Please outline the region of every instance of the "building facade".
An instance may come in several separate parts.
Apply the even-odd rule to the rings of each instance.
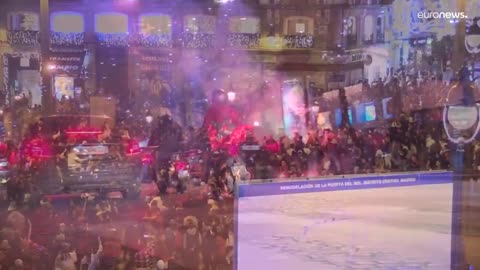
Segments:
[[[0,15],[0,52],[2,56],[2,93],[7,104],[16,96],[23,94],[32,96],[32,103],[42,104],[39,69],[42,64],[52,72],[52,94],[56,99],[69,98],[80,98],[85,95],[103,93],[117,96],[122,102],[157,103],[162,107],[175,107],[182,115],[182,121],[195,126],[200,125],[204,108],[203,104],[213,89],[221,88],[234,94],[236,101],[248,108],[255,120],[271,123],[269,129],[276,130],[282,127],[282,85],[284,81],[295,80],[307,90],[305,97],[307,108],[314,102],[314,97],[324,91],[354,84],[361,80],[385,77],[390,66],[387,45],[390,41],[391,5],[389,1],[373,0],[249,0],[220,3],[216,1],[164,1],[142,0],[121,1],[111,0],[49,0],[51,51],[47,59],[41,58],[40,45],[40,18],[38,2],[2,1]],[[251,104],[254,97],[258,102]]]

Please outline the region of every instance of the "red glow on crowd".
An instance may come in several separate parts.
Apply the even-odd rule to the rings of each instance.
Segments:
[[[25,152],[24,152],[27,159],[41,160],[46,159],[53,157],[53,154],[51,150],[50,144],[45,140],[41,138],[35,138],[25,144]]]
[[[212,105],[207,112],[204,124],[207,129],[208,138],[209,138],[212,150],[224,150],[233,155],[237,155],[239,146],[246,139],[247,133],[251,131],[252,127],[248,125],[243,125],[238,111],[232,106],[225,103],[219,102]]]
[[[137,141],[131,139],[127,141],[126,146],[126,155],[135,155],[140,153],[141,151],[139,144]]]

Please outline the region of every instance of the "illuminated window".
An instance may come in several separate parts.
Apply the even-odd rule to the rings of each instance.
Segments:
[[[284,29],[284,33],[287,35],[311,35],[313,34],[314,22],[312,18],[304,17],[290,17],[285,20]]]
[[[70,33],[79,33],[84,32],[84,19],[81,13],[66,12],[60,12],[52,14],[51,19],[51,30],[55,32]]]
[[[103,13],[95,15],[95,31],[98,33],[119,34],[120,33],[128,33],[128,16],[120,13]]]
[[[371,15],[367,15],[365,18],[364,23],[364,40],[367,41],[371,41],[373,40],[374,30],[374,21],[372,16]]]
[[[156,14],[145,14],[140,17],[140,23],[141,33],[146,34],[144,35],[166,34],[170,34],[171,32],[171,28],[172,24],[170,16],[166,15]]]
[[[347,19],[346,29],[347,27],[347,35],[351,36],[355,36],[357,32],[356,22],[356,18],[352,16]]]
[[[214,34],[216,30],[216,17],[214,16],[198,15],[188,15],[190,16],[185,16],[184,21],[184,31],[186,32],[195,33]]]
[[[17,12],[15,13],[11,13],[9,17],[9,30],[20,31],[39,31],[40,29],[39,18],[38,14],[34,13],[24,12]]]
[[[251,34],[255,34],[260,32],[260,21],[258,18],[250,17],[231,17],[229,21],[229,29],[230,33],[240,33]]]

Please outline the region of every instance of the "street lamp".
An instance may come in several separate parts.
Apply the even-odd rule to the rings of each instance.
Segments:
[[[146,120],[147,124],[151,124],[153,121],[153,117],[150,112],[151,111],[148,111],[145,117],[145,122]]]
[[[232,102],[234,101],[236,97],[236,93],[231,91],[227,93],[227,97],[228,101]]]
[[[42,86],[42,104],[45,112],[53,112],[55,105],[53,101],[52,88],[52,76],[50,66],[44,63],[49,62],[50,46],[50,13],[49,0],[40,0],[40,41],[42,62],[43,62],[41,70]]]

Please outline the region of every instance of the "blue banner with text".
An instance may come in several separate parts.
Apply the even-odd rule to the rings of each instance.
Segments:
[[[381,175],[356,175],[333,178],[316,178],[304,180],[285,182],[279,182],[238,185],[238,197],[251,197],[260,196],[279,195],[297,193],[322,192],[346,190],[368,189],[375,188],[401,187],[406,186],[441,184],[452,183],[453,179],[453,172],[424,172],[420,173],[391,174]]]

